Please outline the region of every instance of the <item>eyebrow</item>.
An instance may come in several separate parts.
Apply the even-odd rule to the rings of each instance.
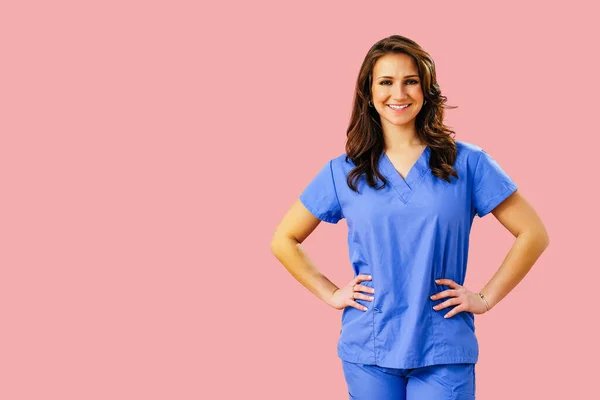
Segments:
[[[395,79],[391,76],[381,76],[376,79],[378,79],[382,78]],[[408,75],[403,78],[415,77],[418,77],[418,75]]]

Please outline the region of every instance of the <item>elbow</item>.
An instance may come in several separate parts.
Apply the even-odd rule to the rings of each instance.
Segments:
[[[275,235],[272,239],[270,243],[270,245],[271,253],[276,256],[279,254],[289,241],[289,238],[286,237],[281,235]]]
[[[279,243],[277,240],[273,239],[272,241],[271,239],[270,247],[271,253],[274,255],[276,255],[279,248]]]
[[[550,239],[545,227],[542,227],[540,235],[542,244],[544,249],[544,250],[548,247],[550,243]]]
[[[522,232],[516,236],[526,238],[531,244],[533,246],[541,252],[545,251],[549,245],[550,241],[549,237],[546,231],[542,228],[543,229],[536,229]]]
[[[544,228],[536,235],[539,244],[543,252],[549,245],[550,241],[549,236]]]
[[[543,240],[544,250],[549,246],[550,242],[549,236],[546,233],[543,237]]]
[[[279,246],[280,241],[277,237],[273,237],[270,243],[270,247],[271,253],[275,255],[277,252],[280,246],[280,244]]]

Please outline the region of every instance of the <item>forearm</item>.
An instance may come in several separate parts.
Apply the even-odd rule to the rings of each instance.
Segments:
[[[277,238],[271,244],[271,251],[275,256],[290,273],[295,279],[320,299],[327,303],[334,292],[338,287],[319,271],[310,259],[300,243],[294,239],[290,238]]]
[[[481,291],[488,303],[490,310],[507,295],[524,277],[529,271],[548,245],[548,240],[546,235],[541,233],[528,232],[524,232],[517,237],[499,269]]]

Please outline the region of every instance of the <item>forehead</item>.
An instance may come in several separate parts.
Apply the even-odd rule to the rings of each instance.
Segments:
[[[418,70],[415,62],[413,58],[405,54],[386,54],[377,60],[373,68],[373,74],[375,78],[381,75],[388,75],[392,76],[396,75],[402,77],[406,75],[418,74]]]

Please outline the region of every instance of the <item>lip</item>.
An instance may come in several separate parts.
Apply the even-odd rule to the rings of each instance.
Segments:
[[[386,105],[392,112],[397,113],[401,113],[409,109],[412,104],[412,103],[407,104],[409,105],[409,106],[403,109],[399,110],[391,109],[393,108],[389,107],[389,104]]]

